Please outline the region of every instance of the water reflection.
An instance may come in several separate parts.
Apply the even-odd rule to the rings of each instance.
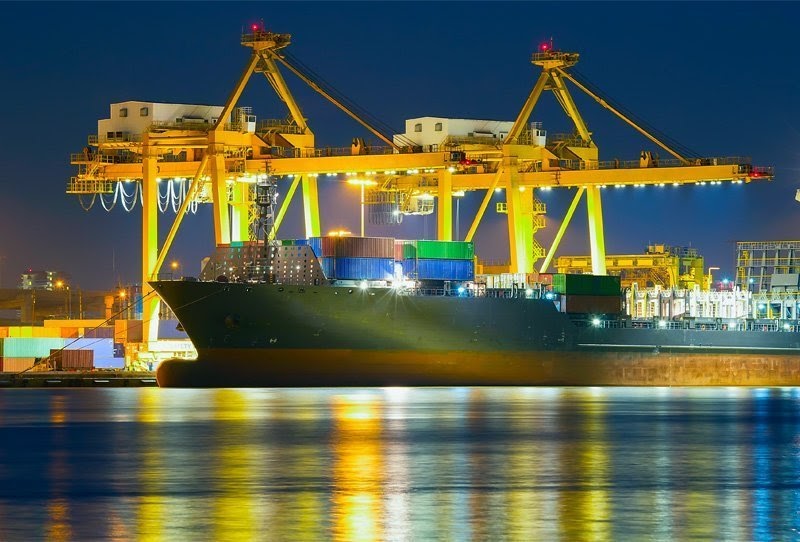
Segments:
[[[360,390],[15,390],[0,395],[0,540],[106,540],[357,540],[500,539],[518,540],[717,539],[762,540],[796,538],[800,500],[800,396],[797,390],[697,389],[553,389],[511,388],[397,389]]]

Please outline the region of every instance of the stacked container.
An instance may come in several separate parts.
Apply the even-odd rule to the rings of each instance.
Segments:
[[[12,336],[0,339],[0,372],[20,372],[31,368],[34,364],[36,358],[48,357],[51,349],[58,349],[64,346],[65,340],[61,338],[51,338],[23,336]]]
[[[474,280],[474,246],[472,242],[423,240],[413,241],[401,241],[396,241],[395,259],[400,258],[403,274],[409,278],[419,280],[468,281]]]
[[[308,243],[318,258],[324,273],[328,279],[347,280],[392,280],[394,271],[394,239],[390,238],[368,237],[351,237],[330,236],[310,238]]]
[[[621,308],[620,276],[580,274],[552,274],[552,290],[559,298],[561,312],[573,314],[620,314]]]
[[[68,349],[62,349],[60,350],[51,350],[50,354],[50,358],[56,371],[65,371],[92,370],[94,367],[94,353],[92,350]]]

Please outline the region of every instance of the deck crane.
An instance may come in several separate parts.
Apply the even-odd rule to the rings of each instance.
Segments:
[[[549,51],[533,53],[532,62],[543,70],[506,139],[499,146],[481,141],[461,141],[455,146],[425,152],[406,136],[388,137],[353,104],[315,78],[284,50],[291,42],[290,35],[270,32],[257,25],[242,35],[241,44],[251,49],[251,57],[213,126],[154,123],[141,134],[124,134],[120,137],[89,136],[90,152],[72,155],[72,163],[78,166],[78,175],[69,181],[68,194],[109,194],[123,181],[137,181],[142,194],[142,269],[143,293],[148,294],[147,281],[157,275],[189,206],[197,202],[213,202],[215,239],[218,244],[248,239],[254,182],[268,176],[293,179],[274,221],[273,237],[298,186],[302,186],[306,236],[320,235],[317,176],[346,174],[371,176],[380,191],[399,191],[438,198],[438,239],[452,240],[453,221],[452,192],[485,189],[486,194],[466,238],[472,239],[495,188],[505,189],[510,244],[511,272],[530,272],[536,259],[545,254],[532,235],[543,223],[544,206],[532,196],[535,188],[572,187],[579,189],[561,228],[565,228],[582,194],[586,192],[590,222],[590,240],[595,272],[603,273],[604,249],[600,192],[603,185],[622,185],[734,181],[747,183],[752,179],[772,179],[772,168],[756,168],[746,159],[692,159],[646,130],[584,82],[570,69],[578,61],[578,54]],[[676,157],[672,160],[655,163],[649,154],[634,162],[615,163],[598,161],[598,150],[567,89],[567,79]],[[357,144],[345,150],[315,148],[314,135],[277,67],[283,65],[388,145],[371,149]],[[248,129],[248,111],[235,108],[243,89],[254,73],[262,73],[289,110],[288,120],[262,122],[256,130]],[[575,125],[578,135],[552,136],[543,144],[527,121],[543,90],[551,90]],[[158,179],[191,178],[190,186],[160,251],[157,244]],[[153,296],[145,296],[145,342],[155,337],[158,305]],[[561,229],[544,264],[549,262],[563,233]],[[186,150],[185,159],[174,159],[176,149]]]

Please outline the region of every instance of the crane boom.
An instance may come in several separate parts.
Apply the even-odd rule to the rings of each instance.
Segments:
[[[360,117],[350,109],[323,89],[315,82],[290,63],[286,58],[277,54],[273,54],[275,58],[313,89],[328,100],[333,104],[368,130],[382,141],[399,152],[402,149],[390,139]]]

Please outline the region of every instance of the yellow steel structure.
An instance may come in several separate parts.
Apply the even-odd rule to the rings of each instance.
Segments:
[[[606,255],[606,268],[609,274],[620,276],[622,288],[629,288],[635,281],[640,288],[659,286],[665,289],[676,288],[692,290],[697,285],[703,290],[709,290],[709,283],[706,279],[703,256],[699,255],[695,248],[670,247],[662,244],[648,246],[645,254]],[[592,269],[591,256],[561,256],[556,259],[557,273],[590,273]]]
[[[609,185],[677,184],[726,181],[742,182],[773,177],[771,168],[754,168],[748,159],[732,158],[688,160],[649,134],[577,80],[566,70],[578,61],[578,54],[552,51],[533,54],[532,63],[543,70],[504,141],[500,145],[473,141],[434,152],[421,152],[420,148],[398,146],[305,76],[280,51],[290,44],[290,35],[258,30],[242,36],[241,44],[253,50],[214,127],[154,124],[144,135],[128,134],[121,138],[89,137],[89,143],[97,152],[72,155],[72,163],[78,166],[78,175],[71,179],[66,192],[74,194],[107,194],[113,192],[116,183],[133,180],[141,184],[143,205],[142,236],[142,271],[143,293],[151,292],[146,282],[158,274],[190,202],[214,203],[214,230],[217,243],[246,240],[255,179],[265,175],[292,179],[292,186],[282,202],[269,238],[274,238],[297,187],[302,186],[306,236],[321,234],[317,181],[319,175],[343,175],[368,176],[376,182],[375,190],[399,193],[409,197],[438,198],[438,239],[453,239],[452,193],[470,190],[487,191],[465,239],[472,240],[495,189],[505,190],[512,272],[529,272],[545,252],[532,235],[544,225],[545,205],[534,198],[534,189],[559,187],[577,189],[576,197],[543,266],[544,271],[583,192],[587,194],[592,272],[604,274],[606,266],[603,230],[601,190]],[[626,162],[598,160],[598,150],[564,82],[568,80],[676,157],[672,160],[643,159]],[[315,148],[314,136],[277,66],[282,64],[388,144],[380,148],[355,145],[348,149]],[[248,131],[246,118],[235,108],[244,87],[254,73],[262,73],[287,107],[290,120],[266,122],[265,128]],[[544,90],[551,90],[575,127],[575,135],[553,136],[542,147],[527,121]],[[189,190],[160,250],[157,235],[158,179],[192,178]],[[155,296],[145,296],[145,320],[152,324],[144,340],[154,338],[157,310]],[[186,161],[164,160],[165,154],[185,150]],[[142,159],[121,161],[114,157],[122,151]]]

